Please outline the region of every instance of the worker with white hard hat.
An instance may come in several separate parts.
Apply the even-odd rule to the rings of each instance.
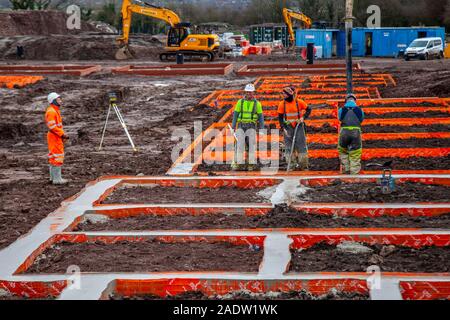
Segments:
[[[241,169],[248,170],[254,170],[256,166],[257,162],[256,158],[257,136],[256,132],[257,128],[264,129],[264,118],[262,105],[255,97],[255,87],[252,83],[245,86],[245,96],[236,103],[233,116],[232,131],[236,130],[236,136],[237,140],[235,146],[235,156],[232,165],[232,170],[237,170]],[[247,157],[245,157],[245,153],[247,153]]]
[[[61,169],[64,162],[64,142],[69,139],[63,128],[62,119],[60,109],[62,106],[62,99],[60,95],[54,92],[53,92],[48,95],[47,99],[49,104],[45,114],[45,119],[48,130],[47,136],[48,150],[49,150],[48,157],[50,170],[50,182],[57,185],[66,184],[68,180],[62,179]]]

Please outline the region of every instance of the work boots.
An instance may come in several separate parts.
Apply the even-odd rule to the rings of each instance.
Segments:
[[[53,183],[53,179],[54,180],[52,167],[53,166],[49,165],[49,178],[50,176],[49,181],[51,183]]]
[[[309,170],[309,161],[308,154],[299,154],[298,157],[298,163],[297,168],[301,170]]]
[[[62,178],[62,168],[61,166],[57,167],[55,166],[51,166],[51,171],[52,171],[51,175],[52,179],[52,183],[55,185],[63,185],[68,183],[68,180]]]

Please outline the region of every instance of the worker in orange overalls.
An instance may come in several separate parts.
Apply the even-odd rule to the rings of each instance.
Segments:
[[[68,181],[62,178],[61,168],[64,162],[64,144],[69,138],[65,133],[63,129],[62,119],[60,111],[60,107],[62,106],[62,100],[60,95],[56,93],[50,93],[48,96],[48,103],[50,104],[46,110],[45,117],[46,124],[48,128],[47,139],[49,152],[48,154],[50,170],[50,182],[56,185],[66,184]]]
[[[283,94],[284,100],[278,105],[278,116],[280,126],[284,133],[285,151],[285,158],[287,163],[291,160],[294,169],[308,170],[309,166],[307,142],[306,137],[306,130],[304,121],[310,116],[312,109],[302,100],[297,98],[294,87],[288,86],[283,89]]]

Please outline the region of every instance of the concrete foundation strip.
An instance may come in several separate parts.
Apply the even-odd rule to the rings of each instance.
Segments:
[[[204,279],[305,279],[324,279],[351,278],[368,279],[368,275],[362,274],[356,274],[334,273],[325,275],[317,274],[284,274],[290,258],[289,247],[292,241],[289,235],[358,235],[362,234],[369,235],[450,235],[450,230],[393,230],[387,229],[366,231],[350,230],[346,231],[338,230],[297,230],[285,231],[244,230],[202,231],[181,231],[121,232],[84,233],[90,236],[116,236],[120,235],[141,236],[205,236],[209,235],[214,236],[266,236],[264,259],[258,274],[248,274],[232,273],[228,274],[206,273],[146,274],[81,274],[81,280],[83,285],[81,290],[65,289],[60,299],[80,298],[85,299],[98,299],[109,283],[114,280],[126,278],[134,279],[187,278],[195,276]],[[15,271],[40,245],[56,234],[77,234],[63,231],[87,211],[96,209],[92,204],[101,197],[107,190],[112,188],[124,181],[134,181],[142,182],[158,179],[193,180],[202,178],[196,177],[183,178],[165,177],[113,177],[103,178],[91,183],[76,197],[63,203],[61,207],[39,223],[31,232],[0,252],[0,279],[7,281],[37,281],[46,282],[70,279],[69,275],[12,275]],[[383,292],[372,292],[372,298],[399,298],[399,282],[404,280],[425,281],[450,281],[449,276],[407,274],[394,276],[387,274],[383,278],[387,285],[382,285]],[[337,175],[333,176],[289,177],[272,177],[273,179],[285,181],[277,187],[281,192],[285,186],[290,188],[305,179],[337,178],[345,176]],[[359,207],[369,206],[374,207],[448,207],[448,204],[410,204],[347,204],[348,206]],[[254,177],[209,177],[208,180],[238,179],[243,180],[254,180]],[[430,178],[430,175],[419,175],[397,175],[396,178]],[[137,206],[129,205],[109,205],[101,209],[133,208]],[[450,178],[450,174],[432,176],[436,178]],[[374,178],[378,175],[363,176],[359,178]],[[250,203],[247,207],[259,207]],[[246,207],[245,205],[234,205],[234,207]],[[192,206],[211,206],[210,204]],[[174,205],[182,207],[186,205]]]

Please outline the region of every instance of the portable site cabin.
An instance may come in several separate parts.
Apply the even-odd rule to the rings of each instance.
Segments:
[[[313,43],[317,50],[316,53],[317,58],[330,58],[338,56],[338,47],[340,30],[336,29],[296,29],[296,47],[307,47],[307,43]],[[344,42],[344,51],[345,49],[345,40]]]
[[[289,34],[286,25],[282,24],[265,24],[263,25],[254,25],[250,27],[250,43],[253,45],[258,43],[265,42],[281,41],[285,47],[289,47]]]
[[[400,53],[405,51],[408,46],[417,38],[436,37],[441,37],[445,44],[445,28],[437,27],[408,27],[406,28],[377,28],[373,29],[369,28],[353,28],[353,56],[360,57],[368,56],[381,57],[398,57]],[[342,56],[345,56],[345,32],[341,31],[343,35],[339,38],[341,41],[339,45],[344,48]]]

